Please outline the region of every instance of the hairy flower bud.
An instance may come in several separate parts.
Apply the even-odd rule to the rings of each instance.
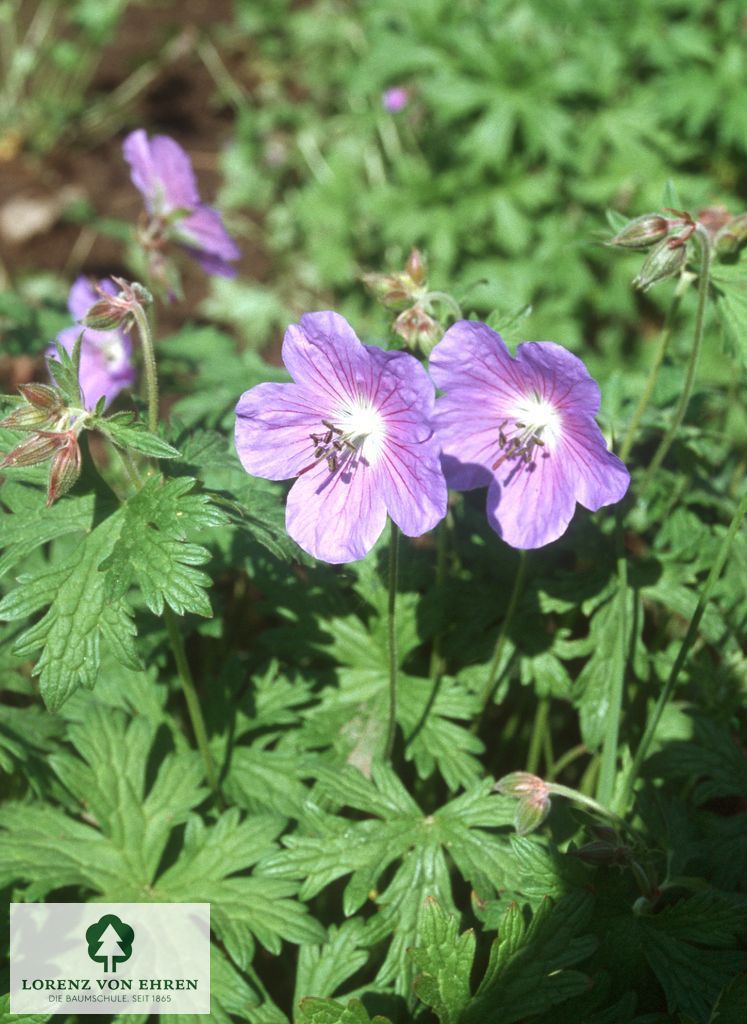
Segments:
[[[51,505],[55,500],[69,491],[75,483],[80,475],[82,463],[80,448],[77,437],[74,431],[68,431],[63,435],[57,451],[52,460],[48,482],[47,501],[47,506]]]
[[[105,331],[120,328],[126,332],[130,329],[133,323],[136,308],[153,302],[153,298],[149,291],[137,282],[130,283],[120,278],[111,278],[120,289],[118,294],[112,295],[97,287],[100,299],[89,308],[82,320],[84,325],[93,329]]]
[[[664,216],[657,214],[646,214],[631,221],[615,236],[606,244],[613,246],[634,249],[645,249],[667,237],[670,225],[669,221]]]
[[[416,304],[400,313],[394,324],[394,331],[412,348],[419,348],[427,356],[440,338],[442,330],[438,322],[425,311],[420,305]]]
[[[0,421],[0,427],[12,430],[27,430],[32,431],[43,427],[52,425],[54,419],[49,414],[38,408],[26,404],[18,407]]]
[[[426,277],[426,261],[424,255],[416,248],[412,248],[406,264],[405,271],[415,285],[420,286],[424,284]]]
[[[711,237],[714,238],[719,232],[723,228],[732,221],[732,217],[727,208],[721,205],[708,207],[699,210],[695,216],[696,221],[705,227]]]
[[[57,389],[51,386],[39,383],[19,384],[19,391],[30,405],[50,415],[58,414],[63,409],[63,402],[62,397]]]
[[[13,449],[7,453],[0,464],[0,469],[33,466],[44,462],[54,455],[60,445],[58,439],[61,435],[44,431],[38,431],[20,443]]]
[[[388,308],[401,310],[422,298],[426,277],[426,260],[418,249],[412,248],[403,271],[388,273],[367,273],[361,276],[364,283],[378,300]]]
[[[380,273],[365,273],[361,279],[378,301],[387,308],[396,309],[402,309],[412,301],[413,295],[413,282],[407,273],[400,273],[384,274]]]
[[[505,795],[516,797],[519,801],[514,818],[514,827],[519,835],[526,835],[538,828],[545,820],[551,809],[550,787],[543,779],[528,772],[518,771],[506,775],[495,783],[494,789]]]
[[[648,255],[639,273],[633,281],[634,287],[646,292],[654,283],[677,275],[685,266],[687,259],[687,247],[682,240],[675,238],[669,238],[659,243]]]
[[[747,240],[747,213],[734,218],[720,229],[715,237],[714,245],[716,252],[720,255],[729,255],[735,253]]]

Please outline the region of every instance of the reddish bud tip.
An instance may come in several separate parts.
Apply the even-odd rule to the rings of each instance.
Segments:
[[[425,257],[417,248],[413,248],[408,258],[405,269],[407,274],[416,286],[422,286],[426,278],[426,264]]]

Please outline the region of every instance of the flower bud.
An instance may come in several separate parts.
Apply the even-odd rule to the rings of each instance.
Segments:
[[[531,773],[523,771],[517,771],[504,776],[495,783],[493,788],[501,794],[521,798],[530,795],[549,795],[549,786],[543,779]]]
[[[669,221],[660,214],[646,214],[631,221],[615,236],[607,244],[613,246],[634,249],[645,249],[665,238],[669,230]]]
[[[385,307],[393,309],[401,309],[405,307],[413,300],[413,281],[407,273],[394,273],[390,274],[372,273],[362,274],[362,281],[369,289],[377,300],[382,303]]]
[[[60,446],[51,463],[48,485],[47,498],[47,506],[51,505],[55,500],[69,491],[75,483],[80,475],[82,462],[80,449],[77,437],[73,431],[68,431],[62,436],[66,439]]]
[[[713,239],[732,219],[731,215],[726,207],[719,205],[700,209],[695,216],[695,220],[704,227]]]
[[[152,303],[153,299],[149,291],[137,282],[130,283],[120,278],[111,278],[121,289],[117,295],[111,295],[99,288],[97,290],[101,297],[86,313],[81,322],[86,326],[96,330],[108,331],[120,328],[126,332],[132,327],[136,308]]]
[[[417,248],[413,248],[410,253],[405,268],[406,273],[417,287],[424,284],[426,277],[426,264],[425,257]]]
[[[51,415],[58,414],[63,409],[63,400],[58,390],[48,385],[37,383],[19,384],[19,390],[30,405]]]
[[[551,802],[549,797],[533,796],[519,800],[514,818],[514,826],[518,835],[523,836],[528,834],[537,829],[547,817],[551,808]]]
[[[681,240],[672,238],[660,242],[648,255],[639,273],[633,282],[634,286],[643,291],[648,290],[654,283],[677,275],[685,266],[687,259],[687,247]]]
[[[747,240],[747,214],[741,214],[722,227],[715,236],[715,250],[720,255],[729,255],[735,253]]]
[[[381,99],[383,108],[391,113],[397,113],[404,109],[408,105],[410,98],[410,92],[406,87],[399,85],[386,89],[383,93]]]
[[[33,466],[46,461],[55,454],[59,447],[59,439],[60,435],[52,432],[38,431],[33,434],[7,453],[0,464],[0,469]]]
[[[545,820],[551,809],[550,788],[544,780],[528,772],[518,771],[505,776],[496,782],[493,788],[502,794],[519,798],[514,820],[514,827],[519,835],[526,835],[538,828]]]
[[[427,356],[440,338],[442,331],[439,323],[427,313],[421,306],[417,304],[403,311],[394,322],[394,331],[412,348],[419,348]]]
[[[36,430],[53,424],[54,417],[40,409],[29,405],[20,405],[0,421],[0,427],[12,430]]]

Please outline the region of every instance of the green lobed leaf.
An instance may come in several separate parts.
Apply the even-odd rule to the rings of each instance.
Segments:
[[[49,763],[77,807],[85,808],[89,824],[77,821],[62,810],[45,803],[6,803],[0,810],[3,852],[0,885],[19,879],[30,883],[29,898],[40,897],[65,885],[76,885],[109,901],[138,901],[150,888],[173,829],[186,820],[189,810],[203,799],[206,791],[201,787],[202,771],[199,757],[192,751],[168,754],[161,760],[155,777],[149,784],[146,775],[157,727],[142,716],[132,720],[93,699],[86,701],[80,720],[70,726],[69,736],[78,753],[53,753]]]
[[[592,898],[585,893],[563,898],[554,906],[549,899],[536,911],[529,925],[525,924],[521,908],[514,902],[506,910],[499,932],[499,939],[494,942],[485,974],[473,999],[462,1016],[459,1024],[513,1024],[532,1014],[543,1012],[552,1006],[584,991],[589,983],[587,977],[571,967],[587,958],[594,950],[596,943],[594,936],[578,934],[590,921]]]
[[[364,946],[364,923],[359,919],[346,920],[339,928],[332,925],[328,931],[324,945],[304,945],[300,947],[295,986],[294,1006],[304,997],[313,996],[320,997],[333,996],[343,982],[367,963],[369,956]]]
[[[185,832],[184,849],[176,863],[165,871],[155,884],[153,892],[166,901],[198,901],[211,903],[211,926],[223,942],[236,965],[244,969],[251,960],[255,938],[272,953],[279,954],[282,939],[298,943],[324,941],[324,930],[307,912],[307,908],[293,898],[297,890],[297,884],[268,875],[259,868],[249,877],[243,872],[276,850],[275,839],[284,828],[285,820],[275,815],[257,816],[241,821],[238,810],[233,808],[222,815],[213,826],[206,826],[198,817],[192,817]]]
[[[122,529],[107,558],[100,563],[107,597],[111,600],[121,599],[134,582],[138,584],[149,608],[157,615],[162,615],[165,602],[180,615],[190,611],[210,618],[212,612],[206,591],[211,585],[210,577],[193,567],[209,561],[210,555],[206,547],[186,541],[190,533],[221,525],[226,521],[224,515],[214,507],[206,495],[190,494],[195,480],[184,478],[165,481],[152,476],[140,491],[127,501],[122,511]]]
[[[426,902],[422,944],[412,949],[410,954],[418,971],[414,981],[414,990],[418,997],[436,1013],[441,1024],[457,1024],[460,1015],[470,999],[470,977],[475,951],[475,935],[471,929],[459,936],[457,919],[445,913],[434,899],[429,898]]]
[[[320,999],[311,997],[302,1000],[299,1007],[299,1014],[296,1018],[296,1024],[391,1024],[388,1018],[378,1015],[371,1019],[362,1003],[356,999],[351,1000],[345,1005],[330,999]]]
[[[89,533],[93,524],[94,508],[94,495],[71,497],[47,507],[42,493],[37,489],[12,481],[6,481],[0,493],[0,500],[9,513],[2,516],[0,532],[0,547],[5,550],[0,558],[0,577],[24,559],[37,547],[66,534],[77,532]]]
[[[148,431],[143,423],[134,419],[133,413],[121,412],[106,418],[98,418],[95,423],[96,428],[107,436],[117,447],[136,451],[152,457],[171,459],[179,457],[180,452],[157,435]]]
[[[105,577],[98,569],[116,545],[123,523],[123,515],[118,512],[108,518],[84,539],[62,563],[20,580],[19,585],[0,602],[0,618],[11,621],[26,617],[48,606],[42,618],[22,633],[12,648],[19,657],[28,657],[41,650],[33,672],[39,676],[41,694],[49,710],[56,711],[78,687],[94,688],[101,660],[101,644],[102,638],[120,662],[131,668],[140,667],[132,639],[136,631],[124,601],[106,592]]]

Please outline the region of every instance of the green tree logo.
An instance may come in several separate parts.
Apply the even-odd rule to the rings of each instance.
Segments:
[[[86,939],[88,946],[88,955],[92,960],[103,964],[105,973],[116,973],[116,965],[128,960],[132,953],[132,946],[135,935],[133,928],[115,915],[106,914],[86,930]]]

